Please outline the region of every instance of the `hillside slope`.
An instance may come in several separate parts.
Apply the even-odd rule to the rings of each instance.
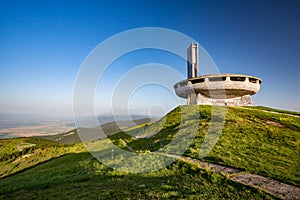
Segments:
[[[9,176],[0,179],[0,199],[26,199],[30,198],[53,199],[61,198],[66,199],[143,199],[190,198],[199,199],[203,198],[216,199],[275,199],[277,198],[257,189],[233,182],[224,175],[216,174],[207,169],[203,170],[196,165],[182,161],[178,161],[160,170],[139,174],[134,174],[126,172],[119,172],[100,163],[95,159],[83,148],[82,144],[76,144],[64,145],[40,139],[21,138],[0,141],[5,150],[0,152],[1,155],[6,154],[5,159],[0,160],[1,168],[11,169],[6,172]],[[141,127],[132,128],[126,133],[111,134],[108,139],[93,142],[101,151],[105,151],[111,141],[120,147],[127,150],[147,153],[168,147],[172,140],[177,137],[179,128],[181,136],[188,136],[197,123],[195,137],[190,146],[185,152],[184,156],[242,169],[251,173],[258,174],[298,186],[300,185],[299,162],[300,152],[300,118],[296,115],[275,112],[262,108],[249,107],[245,108],[227,107],[215,107],[214,116],[226,110],[225,121],[220,117],[214,118],[217,122],[211,123],[212,106],[178,106],[166,116],[152,125]],[[216,144],[208,155],[200,159],[201,147],[209,130],[213,130],[209,134],[216,134],[220,136]]]
[[[83,131],[88,132],[91,136],[95,135],[99,135],[98,134],[99,129],[96,127],[93,128],[77,128],[72,130],[65,133],[58,134],[46,136],[38,136],[40,137],[49,140],[57,142],[63,144],[67,144],[78,143],[83,142],[78,134],[79,131]],[[121,132],[124,130],[131,128],[138,125],[143,126],[147,125],[151,123],[152,119],[148,118],[141,118],[143,119],[138,119],[131,121],[118,121],[108,122],[101,125],[102,130],[106,135],[110,135]]]
[[[100,163],[87,153],[69,154],[42,164],[12,176],[0,179],[0,199],[252,199],[278,199],[257,189],[233,182],[223,176],[202,170],[196,166],[183,162],[178,161],[160,170],[141,174],[132,174],[124,172],[119,172],[108,167]]]
[[[0,178],[5,177],[37,165],[37,164],[48,161],[55,158],[71,153],[84,152],[86,150],[82,144],[71,144],[65,145],[50,141],[45,139],[39,138],[15,138],[11,139],[6,139],[0,140]]]
[[[127,144],[137,151],[156,151],[171,142],[176,134],[181,122],[182,112],[190,112],[191,117],[195,113],[199,112],[198,118],[190,118],[184,121],[187,125],[181,127],[181,132],[192,133],[191,127],[197,123],[199,124],[196,136],[192,144],[185,153],[185,155],[194,158],[199,159],[200,150],[204,140],[210,127],[211,134],[219,134],[220,136],[216,144],[210,153],[205,157],[202,160],[221,164],[238,168],[285,182],[299,186],[300,182],[299,165],[300,167],[300,117],[296,115],[292,116],[289,114],[268,112],[269,109],[263,110],[262,108],[258,109],[251,107],[244,108],[238,107],[214,108],[217,109],[225,109],[226,116],[223,123],[215,124],[210,125],[211,115],[211,106],[204,106],[191,105],[176,108],[164,118],[151,126],[143,134],[143,138],[139,138],[122,133],[117,134],[110,137],[117,144],[120,139],[124,140]]]

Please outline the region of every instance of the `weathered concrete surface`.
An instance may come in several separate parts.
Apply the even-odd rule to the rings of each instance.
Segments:
[[[189,103],[187,104],[196,104],[200,105],[202,104],[207,105],[211,105],[230,106],[251,106],[254,104],[250,95],[245,95],[240,97],[224,99],[217,99],[209,98],[204,96],[199,93],[199,94],[196,95],[196,98],[192,99],[193,98],[187,98],[189,99]]]
[[[200,76],[186,80],[181,81],[175,84],[174,86],[176,94],[180,97],[188,99],[188,104],[211,104],[213,105],[218,104],[223,101],[225,105],[228,101],[231,106],[243,106],[252,105],[253,103],[250,96],[258,92],[260,88],[261,80],[259,78],[252,76],[237,74],[219,74],[215,75],[208,75]],[[215,99],[220,99],[221,101],[213,100]],[[231,99],[227,101],[224,99]]]

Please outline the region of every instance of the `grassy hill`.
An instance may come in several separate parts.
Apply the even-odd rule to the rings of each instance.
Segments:
[[[117,133],[122,132],[122,130],[130,129],[133,125],[136,129],[137,126],[143,126],[148,125],[153,121],[149,118],[141,118],[143,119],[138,119],[131,121],[121,121],[115,122],[117,121],[109,122],[105,123],[101,125],[101,128],[106,135],[111,135]],[[90,135],[97,135],[99,130],[99,128],[95,127],[93,128],[77,128],[72,130],[65,133],[46,136],[39,136],[42,138],[53,141],[63,144],[68,144],[77,143],[81,142],[81,138],[78,134],[79,131],[82,131],[89,132]]]
[[[0,178],[5,177],[37,165],[37,164],[48,161],[55,158],[71,153],[84,152],[86,150],[82,144],[69,144],[67,145],[61,144],[44,139],[40,138],[16,138],[12,139],[6,139],[0,140]]]
[[[242,169],[254,173],[269,177],[288,183],[300,186],[300,176],[299,172],[300,160],[300,119],[297,115],[293,116],[282,113],[264,112],[270,109],[257,109],[254,107],[243,108],[237,107],[231,107],[221,108],[216,109],[225,109],[226,114],[225,119],[224,126],[221,133],[218,141],[208,156],[202,158],[202,160],[217,163]],[[148,135],[153,131],[161,129],[161,123],[163,123],[164,128],[155,135],[149,137],[143,135],[144,138],[138,139],[133,136],[129,136],[124,133],[115,134],[110,137],[116,144],[120,144],[119,140],[123,140],[130,146],[137,151],[147,151],[145,150],[155,151],[172,141],[181,122],[181,112],[196,112],[200,113],[199,118],[193,118],[189,119],[189,125],[183,127],[181,132],[191,132],[190,127],[196,123],[200,123],[198,129],[195,139],[190,147],[185,153],[186,156],[198,159],[201,146],[208,131],[210,125],[211,115],[211,106],[200,106],[193,105],[180,108],[178,107],[161,120],[149,127],[150,131],[145,131]],[[212,125],[217,127],[217,124]]]
[[[0,140],[0,173],[2,177],[0,181],[0,199],[30,199],[34,198],[49,199],[61,198],[66,199],[160,199],[171,198],[175,199],[184,198],[199,199],[203,198],[216,199],[277,199],[275,197],[257,189],[231,181],[225,175],[215,174],[208,170],[201,169],[196,165],[182,161],[177,161],[166,167],[156,171],[138,174],[116,171],[100,163],[89,154],[81,143],[61,144],[40,138],[19,138],[15,139]],[[103,139],[95,142],[99,151],[105,151],[110,141],[122,148],[127,150],[147,153],[166,147],[177,137],[179,128],[182,135],[189,135],[197,122],[195,139],[185,152],[184,156],[234,167],[275,179],[291,184],[299,186],[300,182],[299,168],[300,164],[300,119],[297,113],[287,113],[279,112],[265,108],[249,107],[245,108],[229,107],[224,108],[220,107],[215,107],[215,116],[219,112],[226,111],[225,121],[217,118],[217,123],[210,123],[212,117],[211,106],[182,106],[175,109],[162,119],[151,125],[131,128],[125,133],[111,134],[108,139]],[[200,150],[208,130],[212,130],[211,134],[217,134],[221,136],[210,153],[203,158],[199,158]],[[183,117],[182,113],[187,113],[187,118]]]
[[[161,170],[143,174],[131,174],[115,171],[101,164],[88,154],[80,153],[82,154],[70,154],[39,165],[23,172],[10,177],[5,178],[0,181],[0,198],[5,199],[9,198],[14,199],[110,199],[164,199],[171,198],[175,199],[182,198],[193,198],[197,199],[201,198],[218,199],[247,199],[251,198],[272,199],[275,198],[254,188],[235,183],[222,176],[203,171],[196,167],[182,162],[177,162]]]

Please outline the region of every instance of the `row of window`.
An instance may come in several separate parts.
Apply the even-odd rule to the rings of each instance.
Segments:
[[[225,81],[226,79],[226,77],[210,77],[212,78],[208,78],[209,82],[214,82]],[[230,77],[230,80],[233,81],[238,81],[242,82],[246,80],[246,77]],[[205,78],[201,78],[192,80],[191,81],[192,84],[201,83],[205,82]],[[262,81],[254,78],[248,78],[250,83],[256,83],[257,81],[258,80],[260,84],[261,82]],[[187,82],[182,82],[184,83],[180,83],[176,85],[175,86],[176,90],[178,87],[182,87],[187,85]]]

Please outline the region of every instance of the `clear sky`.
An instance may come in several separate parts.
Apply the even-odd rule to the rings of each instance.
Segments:
[[[253,75],[261,78],[263,82],[260,92],[253,96],[254,104],[284,109],[300,111],[299,77],[300,73],[300,1],[253,0],[249,1],[190,1],[186,0],[178,1],[171,0],[129,1],[54,1],[6,1],[0,0],[0,113],[27,114],[33,114],[58,117],[72,115],[72,98],[74,81],[81,64],[91,50],[104,40],[113,35],[129,29],[144,27],[162,27],[172,29],[183,33],[193,38],[206,49],[217,65],[221,73],[239,73]],[[108,83],[115,81],[123,74],[140,64],[152,62],[172,64],[176,70],[185,75],[186,66],[184,61],[177,59],[168,62],[171,56],[167,53],[157,52],[149,50],[126,56],[115,63],[119,64],[119,68],[111,68],[111,73],[108,70],[106,79]],[[138,104],[137,111],[142,111],[148,105],[145,101],[153,105],[169,98],[160,98],[155,95],[160,89],[163,94],[164,89],[150,86],[136,92],[135,100],[129,101],[133,104]],[[109,102],[104,98],[110,95],[108,90],[107,95],[102,92],[98,97],[97,103],[101,108],[99,112],[106,111]],[[172,100],[171,106],[177,102]]]

